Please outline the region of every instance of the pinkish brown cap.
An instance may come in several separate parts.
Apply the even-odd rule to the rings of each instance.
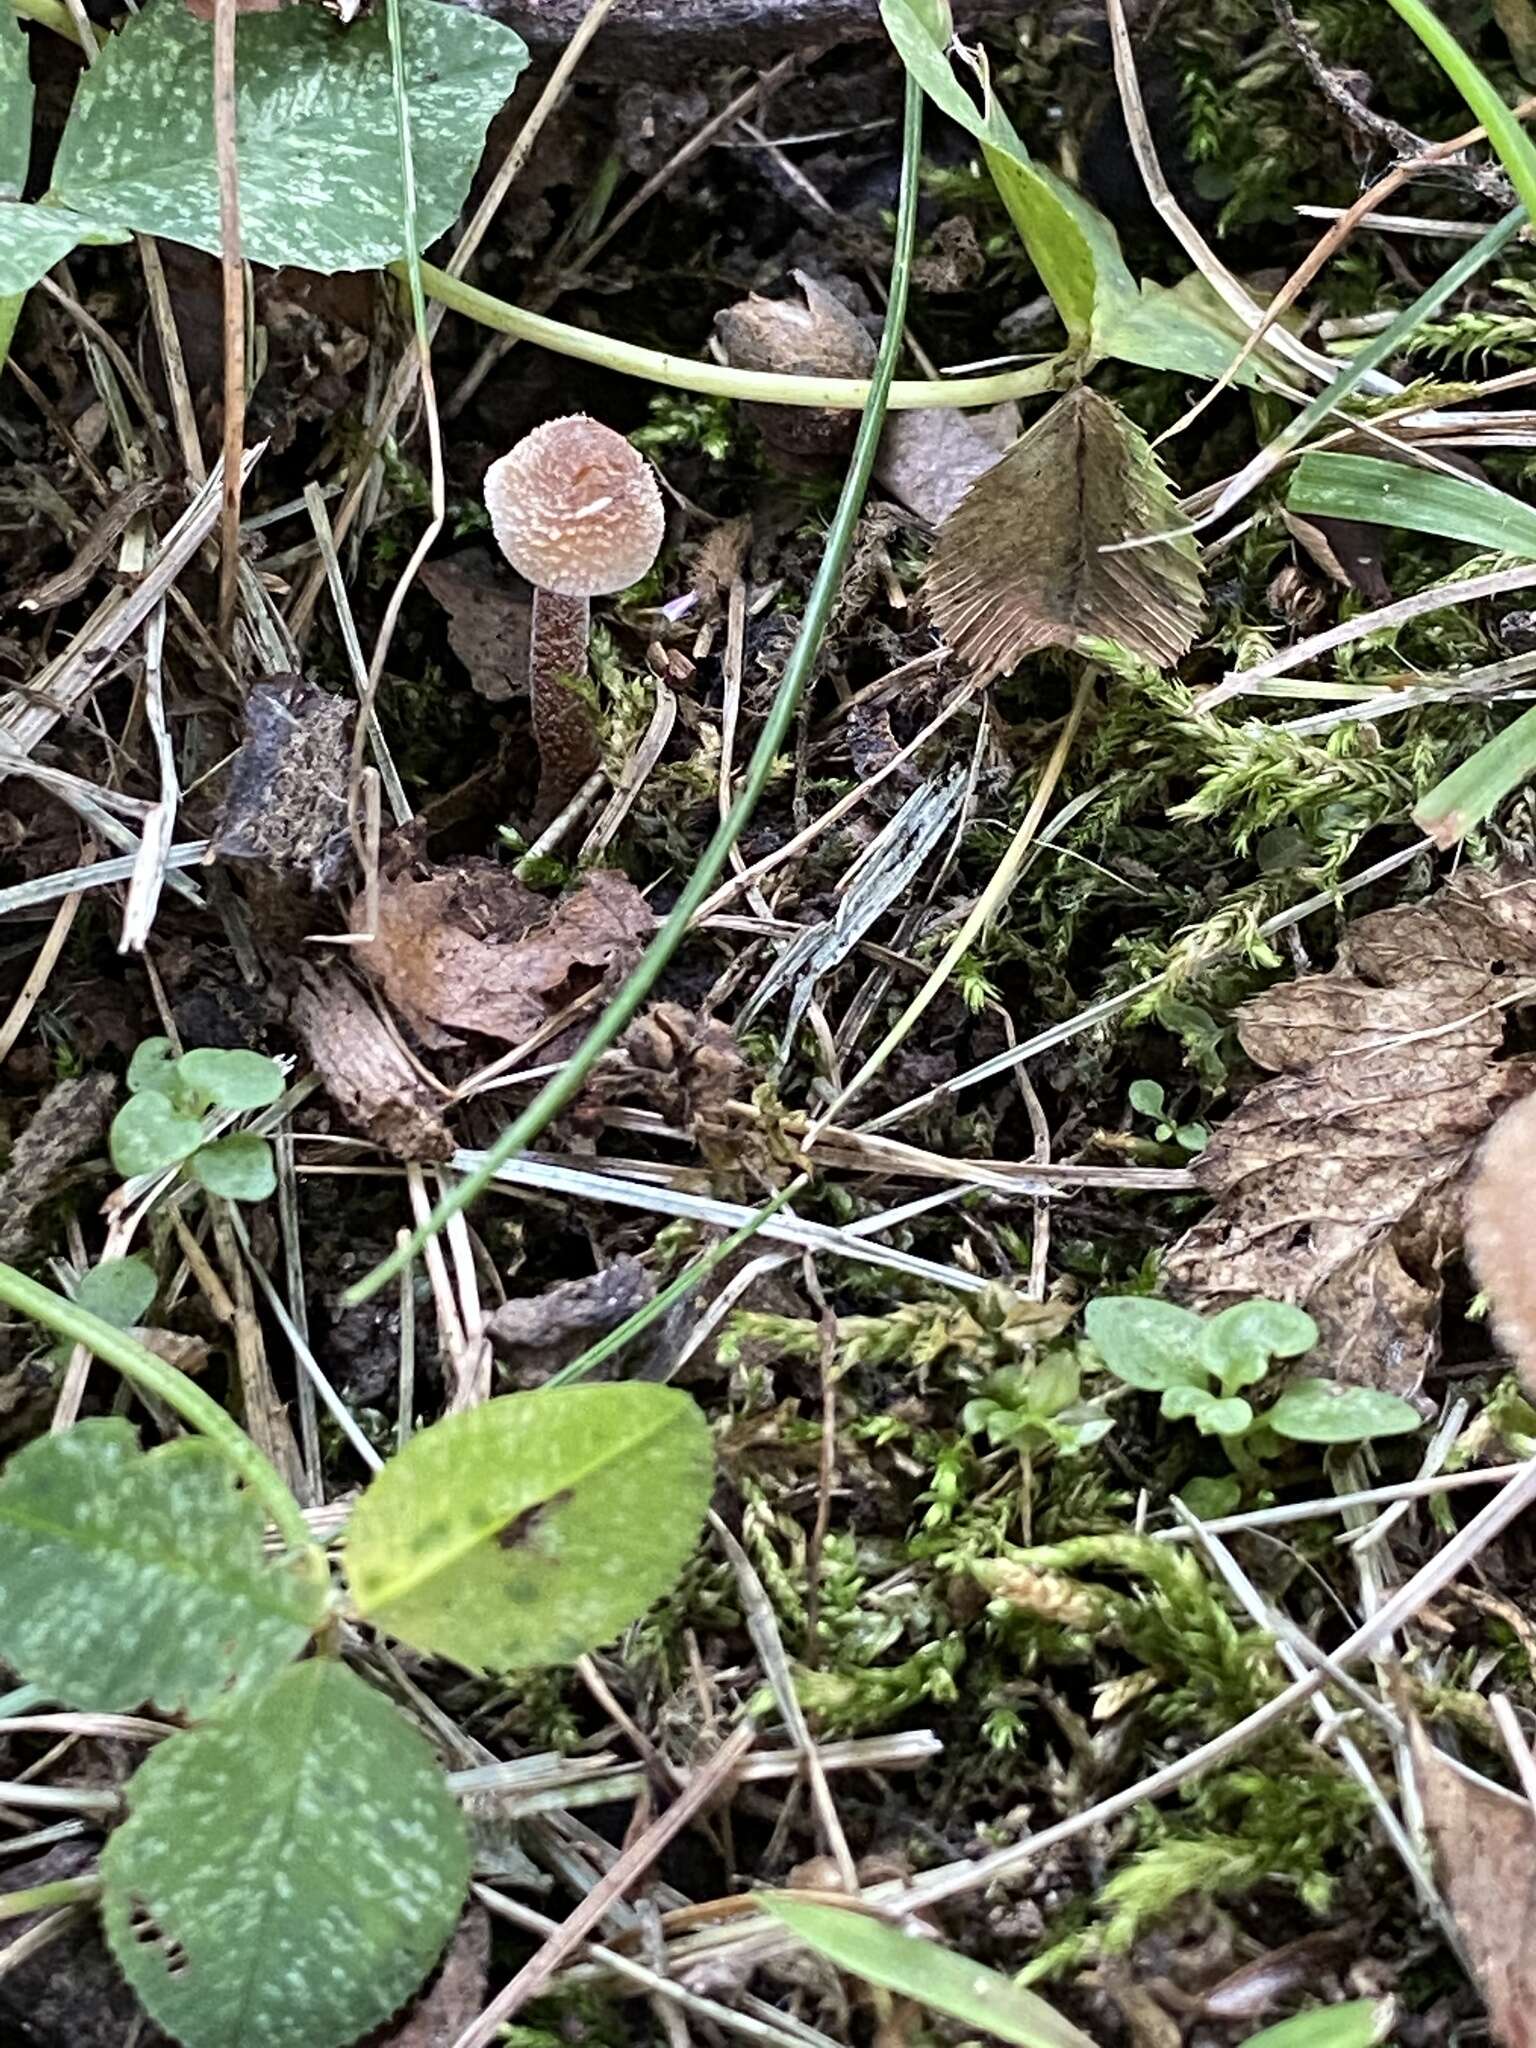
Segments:
[[[484,493],[496,541],[511,565],[533,585],[569,597],[590,597],[618,592],[639,580],[652,567],[664,537],[664,509],[652,467],[618,433],[580,413],[537,426],[486,471]]]

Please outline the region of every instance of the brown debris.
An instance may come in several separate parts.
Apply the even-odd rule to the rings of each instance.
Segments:
[[[737,1164],[738,1147],[728,1105],[747,1089],[748,1067],[730,1027],[719,1019],[701,1016],[672,1001],[651,1006],[631,1026],[622,1044],[649,1100],[668,1120],[691,1135],[708,1164],[725,1166]]]
[[[1487,2006],[1491,2040],[1497,2048],[1536,2048],[1536,1952],[1530,1937],[1536,1918],[1536,1814],[1527,1800],[1476,1780],[1447,1760],[1415,1722],[1410,1731],[1418,1789],[1439,1880],[1461,1933],[1466,1954]]]
[[[432,1095],[357,987],[341,968],[326,971],[302,970],[300,985],[291,1005],[291,1020],[322,1083],[347,1124],[364,1132],[391,1155],[406,1161],[440,1161],[450,1156],[454,1144]]]
[[[860,379],[870,375],[877,347],[860,321],[839,297],[804,270],[792,272],[801,299],[774,300],[755,294],[716,315],[715,328],[732,367],[783,375]],[[742,408],[757,425],[769,452],[791,469],[849,449],[857,431],[859,414],[844,409],[752,404]]]
[[[507,869],[490,860],[471,860],[458,867],[381,879],[376,936],[355,949],[361,964],[376,979],[390,1003],[429,1046],[451,1045],[453,1033],[470,1032],[520,1045],[575,999],[595,987],[615,985],[635,965],[656,923],[640,892],[621,874],[603,869],[590,873],[566,896],[553,902],[525,886]],[[354,929],[361,929],[362,903],[354,907]]]
[[[1536,1093],[1510,1107],[1494,1127],[1483,1148],[1478,1172],[1467,1191],[1464,1220],[1468,1253],[1477,1281],[1490,1298],[1496,1334],[1514,1360],[1523,1390],[1529,1398],[1536,1399],[1536,1264],[1531,1255],[1531,1220],[1536,1211]]]
[[[486,2001],[490,1952],[490,1923],[488,1913],[478,1904],[469,1904],[436,1975],[400,2018],[367,2037],[359,2048],[449,2048],[481,2011]]]
[[[285,876],[304,877],[316,891],[337,886],[348,860],[347,792],[349,784],[353,704],[292,674],[266,678],[253,687],[246,702],[244,739],[232,765],[223,817],[213,850],[222,859],[251,861]]]
[[[1184,1299],[1212,1308],[1255,1295],[1298,1302],[1316,1318],[1331,1371],[1342,1379],[1411,1395],[1435,1355],[1443,1265],[1461,1240],[1461,1195],[1479,1141],[1501,1109],[1530,1083],[1523,1066],[1494,1063],[1504,1036],[1499,1000],[1518,979],[1536,973],[1536,877],[1510,866],[1496,873],[1465,870],[1425,903],[1369,914],[1348,927],[1336,969],[1278,986],[1243,1007],[1237,1025],[1245,1051],[1278,1078],[1259,1084],[1217,1130],[1192,1169],[1216,1205],[1173,1250],[1168,1273]]]
[[[881,486],[909,510],[936,527],[956,509],[972,485],[996,465],[1019,434],[1020,417],[1017,405],[1008,401],[983,413],[966,414],[953,409],[893,413],[887,418],[875,463],[875,475]]]
[[[466,670],[475,691],[490,702],[504,702],[525,692],[528,667],[531,604],[511,593],[505,573],[488,549],[476,548],[422,565],[420,580],[446,614],[449,645]]]
[[[507,1301],[492,1314],[484,1327],[494,1350],[507,1367],[511,1384],[520,1391],[536,1388],[653,1299],[656,1285],[648,1269],[635,1258],[621,1257],[591,1276],[554,1284],[536,1296]]]
[[[42,1101],[24,1132],[16,1140],[6,1170],[0,1174],[0,1260],[14,1264],[25,1255],[32,1241],[33,1212],[64,1189],[74,1165],[104,1145],[114,1097],[114,1081],[109,1074],[95,1073],[58,1082]]]

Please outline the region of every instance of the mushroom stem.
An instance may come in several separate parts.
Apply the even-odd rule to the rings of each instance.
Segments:
[[[577,686],[587,675],[591,601],[586,597],[565,595],[535,585],[530,629],[529,678],[532,724],[539,757],[539,783],[532,825],[538,831],[555,817],[600,763],[598,728],[590,706]]]

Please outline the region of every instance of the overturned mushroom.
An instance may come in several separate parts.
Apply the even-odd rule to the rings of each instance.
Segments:
[[[537,426],[487,470],[483,492],[497,543],[510,563],[534,588],[529,667],[532,720],[541,762],[535,823],[548,823],[598,764],[597,734],[589,707],[576,686],[586,674],[591,597],[620,591],[647,574],[664,539],[664,511],[652,468],[619,434],[584,415],[572,415]]]

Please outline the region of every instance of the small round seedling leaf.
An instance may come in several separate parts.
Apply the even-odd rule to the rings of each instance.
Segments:
[[[1182,1383],[1167,1388],[1160,1397],[1160,1412],[1166,1419],[1175,1421],[1197,1418],[1217,1404],[1219,1397],[1205,1386]]]
[[[180,1113],[165,1094],[151,1088],[131,1096],[116,1114],[110,1131],[110,1151],[114,1167],[125,1179],[157,1173],[182,1162],[198,1149],[204,1135],[200,1119]]]
[[[1159,1117],[1164,1109],[1165,1096],[1162,1086],[1154,1080],[1143,1078],[1132,1082],[1128,1090],[1128,1099],[1133,1110],[1146,1117]]]
[[[1189,1480],[1180,1491],[1179,1497],[1190,1512],[1203,1520],[1213,1520],[1235,1512],[1242,1500],[1242,1485],[1235,1477],[1202,1477]]]
[[[1089,1304],[1085,1316],[1086,1333],[1108,1368],[1117,1378],[1141,1390],[1158,1392],[1181,1383],[1204,1385],[1206,1375],[1198,1360],[1202,1323],[1196,1314],[1167,1301],[1138,1296],[1100,1297]]]
[[[1195,1416],[1197,1427],[1203,1434],[1215,1436],[1241,1436],[1251,1427],[1254,1419],[1254,1411],[1246,1400],[1238,1396],[1214,1400]]]
[[[218,1107],[235,1113],[267,1107],[280,1097],[284,1084],[283,1070],[275,1060],[251,1051],[198,1048],[183,1055],[175,1064],[181,1084],[193,1094]]]
[[[74,1295],[76,1303],[119,1329],[131,1329],[141,1322],[154,1300],[158,1287],[155,1271],[147,1260],[136,1256],[102,1261],[83,1275]]]
[[[156,2023],[190,2048],[337,2048],[384,2021],[411,1995],[437,1960],[456,1924],[470,1873],[466,1827],[429,1748],[392,1705],[339,1663],[319,1658],[293,1667],[263,1691],[204,1728],[173,1735],[150,1754],[128,1785],[129,1819],[113,1833],[101,1858],[104,1930],[119,1965]]]
[[[570,1661],[617,1634],[671,1587],[696,1543],[712,1484],[711,1439],[705,1418],[690,1396],[667,1386],[627,1383],[512,1395],[450,1417],[413,1437],[364,1491],[347,1526],[346,1571],[353,1598],[363,1618],[419,1649],[443,1655],[473,1669],[504,1671]]]
[[[268,1199],[275,1191],[276,1179],[272,1150],[266,1139],[253,1132],[240,1132],[200,1148],[191,1161],[190,1172],[208,1191],[234,1201],[253,1202]]]
[[[142,1453],[126,1420],[93,1418],[64,1433],[40,1437],[13,1456],[0,1479],[0,1659],[51,1696],[80,1709],[122,1711],[146,1704],[197,1717],[269,1679],[297,1655],[325,1612],[325,1588],[264,1556],[264,1514],[213,1447],[198,1438]]]
[[[1228,1393],[1263,1380],[1275,1358],[1287,1359],[1303,1355],[1318,1343],[1318,1329],[1310,1314],[1289,1303],[1257,1299],[1235,1304],[1204,1322],[1199,1349],[1200,1362]]]
[[[151,1090],[172,1096],[177,1089],[176,1061],[170,1039],[161,1036],[141,1040],[130,1059],[126,1078],[129,1092],[135,1094]]]
[[[1264,1423],[1278,1435],[1294,1441],[1318,1443],[1346,1443],[1414,1432],[1423,1427],[1423,1420],[1410,1404],[1394,1394],[1367,1387],[1316,1379],[1299,1381],[1285,1391],[1263,1417]]]

